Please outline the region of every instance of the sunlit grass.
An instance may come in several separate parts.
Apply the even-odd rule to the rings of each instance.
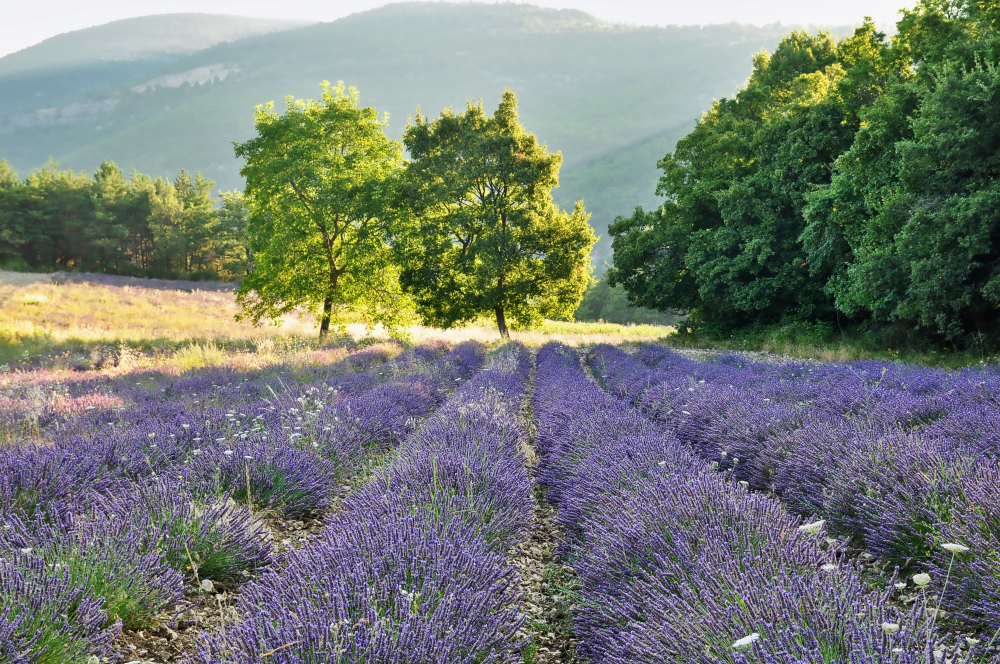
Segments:
[[[226,351],[213,342],[203,343],[194,342],[181,348],[175,352],[170,360],[170,364],[183,371],[210,366],[219,366],[226,360]]]
[[[102,368],[110,362],[117,367],[122,356],[142,357],[148,363],[151,357],[174,358],[180,366],[204,366],[221,362],[221,355],[256,348],[262,344],[272,352],[292,345],[301,350],[316,335],[312,321],[290,317],[278,327],[259,328],[233,320],[238,310],[233,293],[202,290],[185,291],[83,283],[57,283],[48,275],[29,275],[0,271],[0,365],[11,369],[22,365],[85,369]]]
[[[545,321],[538,330],[510,331],[511,338],[531,346],[539,346],[552,340],[573,346],[579,346],[606,343],[618,344],[628,342],[656,341],[674,333],[675,329],[669,326],[641,325],[622,325],[616,324],[555,321]],[[495,325],[486,322],[447,330],[415,326],[408,330],[410,338],[416,343],[437,340],[453,343],[472,340],[493,344],[501,339]],[[362,324],[346,326],[352,337],[361,338],[367,334]],[[376,338],[388,338],[384,331],[376,329],[370,335]]]
[[[234,320],[238,310],[233,292],[198,289],[197,285],[178,283],[189,290],[164,290],[136,285],[119,286],[102,283],[61,282],[51,276],[0,271],[0,371],[45,368],[58,370],[120,372],[150,369],[186,371],[202,367],[237,364],[258,366],[283,361],[297,353],[308,363],[309,352],[321,352],[315,321],[309,317],[288,316],[280,326],[257,327]],[[672,333],[674,328],[661,326],[547,321],[537,330],[511,332],[514,339],[535,346],[554,340],[576,346],[606,342],[654,341]],[[413,343],[437,340],[456,343],[472,339],[494,344],[500,337],[493,320],[484,319],[475,324],[447,331],[416,326],[406,331]],[[330,340],[334,345],[348,341],[367,343],[389,339],[383,329],[368,330],[360,323],[346,326],[350,340]]]

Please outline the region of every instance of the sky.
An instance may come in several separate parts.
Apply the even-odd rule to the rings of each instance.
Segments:
[[[84,3],[77,0],[0,0],[0,56],[25,48],[55,35],[121,19],[154,14],[196,12],[256,17],[331,21],[347,15],[388,4],[379,0],[90,0]],[[761,25],[779,22],[789,25],[839,26],[859,23],[863,16],[872,16],[883,30],[891,30],[900,6],[912,6],[913,0],[764,0],[537,0],[530,3],[548,7],[581,9],[607,21],[643,25],[683,25],[737,22]]]

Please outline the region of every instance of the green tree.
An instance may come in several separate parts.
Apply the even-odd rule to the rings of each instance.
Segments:
[[[1000,42],[995,27],[1000,14],[994,3],[932,0],[904,13],[894,47],[897,59],[906,56],[894,86],[859,113],[862,121],[850,148],[835,161],[831,183],[809,193],[803,242],[813,265],[827,265],[830,275],[826,286],[838,309],[850,316],[918,328],[955,342],[972,331],[989,331],[1000,318],[1000,223],[996,210],[1000,195],[996,163],[1000,140],[1000,78],[995,64],[1000,56]]]
[[[23,184],[19,179],[17,173],[6,160],[0,160],[0,260],[5,264],[26,266],[22,256],[22,249],[28,238],[27,221],[23,212]]]
[[[217,213],[217,222],[213,232],[215,258],[220,261],[221,273],[230,279],[241,280],[253,270],[253,255],[250,245],[250,237],[248,233],[249,213],[249,206],[245,195],[238,191],[220,193],[222,204]]]
[[[95,221],[87,231],[87,242],[93,249],[90,262],[97,268],[105,272],[118,269],[126,260],[124,244],[129,230],[125,223],[130,191],[124,173],[112,162],[104,161],[94,175],[91,187],[91,193],[95,206]]]
[[[253,270],[242,280],[236,297],[243,308],[242,316],[257,324],[266,319],[273,320],[301,306],[319,316],[321,338],[351,310],[363,314],[369,325],[380,323],[394,331],[407,317],[406,299],[399,289],[397,270],[393,267],[388,239],[392,234],[394,185],[403,164],[401,146],[384,135],[387,118],[381,120],[374,108],[360,108],[357,89],[323,83],[322,101],[286,99],[286,113],[275,113],[273,103],[255,110],[256,137],[235,146],[236,155],[245,160],[246,195],[249,205],[248,231],[253,258]]]
[[[772,54],[758,54],[750,80],[732,99],[717,100],[694,128],[659,164],[663,173],[656,193],[667,199],[660,209],[647,213],[638,208],[631,218],[618,218],[609,230],[614,239],[615,260],[608,276],[610,285],[623,284],[632,304],[676,312],[694,312],[696,319],[730,326],[785,318],[808,319],[833,317],[832,299],[825,289],[829,273],[811,264],[801,237],[807,226],[803,216],[811,191],[830,182],[832,162],[850,146],[859,124],[858,110],[873,102],[893,80],[894,64],[885,37],[868,21],[851,36],[836,43],[826,32],[812,35],[797,31],[786,37]]]
[[[480,104],[469,103],[465,113],[456,114],[448,109],[431,122],[419,114],[404,132],[404,142],[413,160],[406,169],[404,197],[414,222],[399,241],[402,270],[400,283],[414,296],[423,321],[446,328],[486,315],[494,315],[501,335],[509,338],[508,321],[514,329],[534,326],[544,317],[571,318],[591,280],[588,257],[596,239],[581,201],[570,214],[553,205],[551,191],[557,186],[561,153],[551,153],[519,124],[516,96],[507,89],[496,112],[488,118]]]

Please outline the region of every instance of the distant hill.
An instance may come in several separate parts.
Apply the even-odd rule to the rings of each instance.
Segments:
[[[776,45],[788,26],[633,27],[607,24],[581,11],[544,9],[522,4],[407,3],[391,5],[334,21],[217,44],[90,95],[84,100],[40,113],[36,109],[0,119],[0,154],[23,173],[42,165],[50,156],[64,166],[91,171],[105,158],[124,168],[166,176],[183,168],[202,171],[223,189],[242,187],[231,145],[252,135],[253,106],[273,100],[282,109],[285,95],[317,98],[320,80],[343,81],[360,89],[362,103],[390,113],[390,134],[399,138],[408,118],[419,107],[425,115],[435,116],[447,106],[462,108],[467,100],[482,98],[491,112],[505,86],[517,92],[523,123],[553,150],[561,150],[565,159],[557,200],[565,206],[585,197],[600,235],[615,214],[629,213],[635,204],[651,205],[658,172],[654,164],[693,124],[714,98],[732,95],[751,72],[751,54]],[[594,253],[598,266],[610,257],[610,244],[605,236]]]
[[[173,62],[182,57],[222,42],[238,40],[246,37],[309,25],[306,21],[291,21],[193,13],[160,15],[127,19],[58,35],[33,46],[0,58],[0,118],[85,98],[90,94],[113,88]]]

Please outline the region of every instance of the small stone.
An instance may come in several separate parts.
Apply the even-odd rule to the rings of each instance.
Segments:
[[[205,592],[209,593],[214,592],[214,584],[212,580],[208,579],[203,579],[200,583],[200,589]]]

